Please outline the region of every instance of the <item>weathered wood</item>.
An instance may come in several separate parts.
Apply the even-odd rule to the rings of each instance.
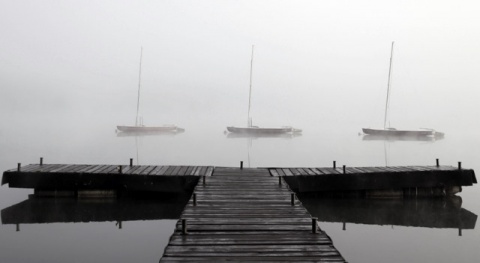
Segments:
[[[175,169],[174,168],[171,175],[178,175],[179,172],[182,167],[183,166],[176,166]]]
[[[181,166],[181,167],[177,173],[176,175],[182,176],[185,175],[186,172],[188,168],[188,166]]]
[[[286,185],[278,185],[278,180],[275,176],[286,175],[283,169],[271,169],[269,174],[268,169],[249,169],[216,168],[213,175],[206,185],[198,184],[195,189],[197,205],[193,206],[193,199],[185,208],[160,262],[233,261],[241,262],[248,261],[267,261],[275,262],[282,261],[295,262],[304,260],[318,262],[346,262],[334,247],[329,237],[319,230],[319,234],[312,234],[311,216],[297,199],[294,207],[290,203],[291,192]],[[188,224],[188,234],[182,234],[182,220],[186,220]],[[198,167],[193,173],[198,172]]]
[[[167,170],[169,167],[170,166],[160,166],[160,169],[157,171],[156,171],[155,175],[164,175]]]
[[[430,192],[439,194],[443,193],[454,194],[463,186],[469,186],[478,182],[472,169],[461,169],[451,166],[416,166],[402,167],[396,166],[374,167],[346,167],[344,174],[342,168],[269,168],[270,179],[262,177],[267,169],[241,169],[224,167],[215,169],[211,166],[191,166],[109,165],[31,164],[20,167],[20,172],[15,169],[6,170],[2,179],[2,184],[10,183],[10,187],[44,189],[42,190],[68,191],[84,189],[109,190],[121,188],[139,191],[169,191],[169,189],[178,189],[182,191],[193,188],[199,176],[208,176],[209,192],[219,194],[226,191],[230,194],[243,194],[242,189],[250,189],[247,191],[257,191],[262,195],[271,194],[273,189],[268,187],[272,183],[279,188],[286,186],[297,192],[328,192],[394,190],[399,191],[406,189],[418,189],[424,194]],[[280,185],[277,177],[282,177],[285,184]],[[221,179],[214,176],[219,170],[221,171]]]

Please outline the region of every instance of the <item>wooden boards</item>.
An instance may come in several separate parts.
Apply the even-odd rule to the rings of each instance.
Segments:
[[[384,167],[345,167],[345,174],[354,174],[377,173],[402,172],[429,171],[456,171],[459,169],[457,167],[449,166],[386,166]],[[275,176],[297,176],[318,175],[343,174],[343,167],[327,168],[323,167],[321,168],[269,168],[270,173]]]
[[[52,191],[103,190],[136,191],[172,192],[178,192],[191,191],[196,184],[199,178],[203,176],[210,176],[213,172],[214,167],[210,166],[172,166],[150,165],[86,165],[64,164],[32,164],[3,172],[2,184],[8,183],[11,188],[32,188],[37,190]]]
[[[120,165],[86,165],[64,164],[33,164],[3,172],[2,184],[9,183],[9,187],[24,188],[32,188],[42,190],[65,190],[74,191],[80,189],[94,189],[98,190],[109,189],[119,189],[137,191],[177,192],[187,190],[191,191],[200,177],[210,177],[214,171],[214,166]],[[389,190],[417,192],[417,188],[432,188],[434,192],[453,194],[459,191],[461,186],[470,186],[478,182],[477,181],[473,170],[450,166],[419,166],[359,167],[341,167],[329,168],[321,167],[308,168],[303,167],[291,168],[269,168],[268,170],[272,176],[283,177],[293,191],[302,193],[307,192],[383,190]],[[224,169],[225,176],[231,173]]]
[[[402,195],[415,189],[415,193],[419,188],[430,189],[433,195],[447,195],[454,194],[460,190],[462,186],[470,186],[477,183],[474,171],[471,169],[461,169],[461,167],[445,166],[399,166],[377,167],[343,167],[321,168],[269,168],[271,175],[283,177],[285,181],[289,184],[292,190],[302,193],[313,192],[329,192],[350,191],[395,190],[397,195]]]
[[[215,168],[213,176],[206,178],[205,185],[201,180],[195,188],[194,192],[181,217],[160,262],[228,261],[297,262],[305,261],[312,262],[346,262],[333,245],[329,237],[314,224],[317,234],[312,233],[312,217],[295,197],[292,204],[292,193],[286,184],[277,177],[270,176],[268,169],[236,168]],[[186,222],[186,234],[182,234],[184,230],[182,220]]]
[[[67,164],[32,164],[20,167],[20,170],[16,169],[11,169],[4,172],[4,174],[17,173],[39,173],[74,174],[85,173],[108,174],[126,174],[149,175],[157,175],[161,176],[165,175],[180,176],[210,176],[213,172],[213,166],[171,166],[149,165],[89,165]]]

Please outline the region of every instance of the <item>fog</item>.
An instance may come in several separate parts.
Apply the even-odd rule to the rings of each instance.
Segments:
[[[282,166],[287,167],[327,167],[336,159],[338,166],[433,165],[438,157],[442,165],[455,165],[462,160],[463,167],[477,169],[480,151],[478,103],[480,96],[480,5],[479,1],[429,1],[425,0],[391,1],[370,0],[362,1],[327,0],[321,1],[232,1],[225,0],[185,1],[45,1],[3,0],[0,5],[0,167],[2,171],[16,167],[17,163],[35,163],[43,156],[45,163],[127,164],[132,157],[136,164],[237,166],[241,160],[248,167]],[[134,221],[118,230],[112,222],[98,223],[22,225],[18,233],[12,224],[0,227],[0,261],[59,262],[72,255],[80,261],[93,257],[101,261],[158,261],[176,222],[159,222]],[[456,229],[436,229],[404,226],[349,224],[345,232],[340,223],[320,222],[321,227],[331,236],[340,252],[350,262],[474,262],[480,258],[478,229],[465,229],[461,238]],[[389,119],[390,125],[399,129],[432,128],[447,134],[442,141],[369,141],[358,135],[364,127],[379,128],[383,127],[391,44],[395,40]],[[226,126],[246,126],[247,120],[252,45],[255,45],[251,114],[254,125],[266,127],[290,125],[303,130],[303,135],[292,138],[250,138],[232,139],[224,133]],[[117,125],[135,124],[141,47],[143,51],[141,82],[140,114],[146,125],[174,124],[186,129],[184,134],[122,137],[114,132]],[[5,184],[0,190],[0,208],[4,209],[26,199],[31,190],[11,189]],[[476,187],[464,187],[462,207],[476,214],[480,212],[480,194]]]
[[[251,46],[256,45],[253,72],[252,112],[254,125],[267,126],[293,125],[305,130],[344,128],[346,124],[357,127],[382,127],[391,42],[395,40],[390,119],[391,125],[398,128],[428,127],[447,132],[452,129],[477,129],[479,122],[473,118],[479,93],[480,42],[480,4],[474,1],[172,1],[1,1],[0,6],[0,108],[4,125],[47,123],[62,125],[73,119],[77,125],[109,124],[113,128],[118,124],[133,124],[135,119],[140,50],[143,46],[141,113],[146,125],[176,124],[191,131],[205,126],[216,127],[221,131],[228,125],[246,126]]]

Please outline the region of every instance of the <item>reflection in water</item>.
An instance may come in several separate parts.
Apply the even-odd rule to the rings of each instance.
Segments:
[[[224,134],[226,134],[226,138],[231,139],[247,139],[247,167],[251,168],[251,150],[253,143],[254,140],[262,138],[285,139],[291,139],[297,137],[302,136],[302,133],[298,132],[290,133],[268,134],[269,133],[264,134],[260,133],[259,134],[241,133],[234,133],[225,131]]]
[[[24,224],[55,223],[62,222],[66,223],[89,222],[116,221],[120,229],[122,221],[154,220],[167,219],[178,219],[190,197],[190,194],[177,194],[175,195],[164,195],[146,198],[94,199],[56,198],[37,198],[32,195],[27,200],[6,208],[1,211],[1,216],[2,224]]]
[[[438,140],[440,140],[444,138],[443,136],[438,136],[434,137],[430,136],[405,136],[385,135],[363,135],[362,138],[365,141],[417,141],[434,142]]]
[[[391,225],[434,228],[443,228],[474,229],[476,224],[477,216],[468,210],[461,208],[462,198],[457,196],[449,198],[442,198],[434,199],[430,198],[420,199],[329,199],[303,195],[299,197],[303,204],[314,217],[318,217],[318,221],[378,225]]]
[[[291,139],[297,137],[302,136],[302,133],[293,133],[273,134],[257,134],[239,133],[229,133],[225,136],[228,138],[249,138],[253,139],[262,138],[278,138]]]
[[[132,131],[134,132],[118,131],[116,133],[117,137],[130,137],[137,136],[141,137],[146,136],[174,136],[181,133],[185,132],[185,130],[181,128],[179,128],[175,130],[157,131]]]

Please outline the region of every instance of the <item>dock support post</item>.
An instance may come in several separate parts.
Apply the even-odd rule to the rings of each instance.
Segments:
[[[205,185],[206,185],[206,176],[202,176],[202,184]]]
[[[282,177],[281,176],[277,177],[279,178],[279,186],[283,185],[282,184]]]
[[[187,234],[187,223],[186,219],[182,219],[182,234],[185,235]]]
[[[312,217],[312,233],[315,234],[317,233],[317,219],[319,218],[315,217]]]
[[[459,233],[458,231],[459,234],[457,235],[462,236],[462,230],[463,229],[459,228]]]
[[[20,172],[21,170],[21,163],[18,163],[17,166],[17,172]]]
[[[196,206],[197,204],[197,198],[196,193],[193,193],[193,205]]]
[[[130,167],[134,166],[133,165],[133,158],[130,158]]]
[[[122,166],[120,165],[119,164],[118,169],[119,173],[122,174]]]
[[[243,169],[243,161],[240,161],[240,169]]]
[[[20,230],[20,228],[19,224],[16,224],[16,232],[19,232]]]
[[[439,159],[437,157],[436,162],[436,166],[439,167]]]
[[[294,206],[295,204],[295,194],[293,193],[291,193],[291,206]]]
[[[346,174],[346,165],[343,165],[343,174]]]
[[[343,222],[342,230],[345,231],[346,229],[346,222]]]
[[[333,161],[333,168],[336,169],[336,161]]]
[[[461,170],[462,169],[461,164],[461,162],[458,162],[458,169]]]
[[[43,157],[40,157],[40,165],[43,165]]]

